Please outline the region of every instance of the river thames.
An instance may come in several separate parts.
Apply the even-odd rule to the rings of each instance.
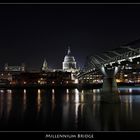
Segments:
[[[40,89],[35,90],[31,89],[17,90],[6,90],[0,89],[0,131],[140,131],[140,87],[134,88],[119,88],[121,104],[100,104],[100,89],[87,90],[69,89],[50,89],[46,90]]]

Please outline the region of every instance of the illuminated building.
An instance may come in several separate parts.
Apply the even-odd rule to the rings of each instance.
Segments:
[[[0,80],[5,80],[12,81],[12,74],[9,72],[1,71],[0,74]]]
[[[136,60],[131,63],[127,63],[123,64],[123,66],[121,67],[119,72],[117,73],[116,78],[119,83],[122,83],[120,82],[125,83],[139,83],[140,81],[140,65],[138,60]]]
[[[134,61],[130,63],[131,62],[126,62],[122,64],[119,71],[116,75],[116,82],[119,83],[140,83],[140,62],[137,60]],[[97,83],[102,83],[103,81],[103,75],[98,71],[96,70],[92,73],[87,74],[84,76],[79,78],[80,83],[86,83],[90,84]]]
[[[71,55],[71,51],[69,46],[68,48],[67,54],[64,58],[64,60],[62,64],[62,68],[64,71],[71,72],[77,72],[78,70],[76,66],[76,62],[74,56]]]
[[[4,66],[4,71],[1,71],[0,74],[0,79],[3,80],[9,80],[7,81],[12,82],[13,78],[14,73],[15,74],[19,75],[18,74],[25,72],[25,64],[23,63],[22,62],[21,66],[9,66],[7,62]]]
[[[23,63],[22,62],[21,66],[9,66],[7,62],[4,67],[4,71],[15,72],[25,72],[25,64]]]
[[[28,85],[26,84],[30,85],[35,84],[45,85],[43,84],[48,85],[66,85],[72,83],[76,82],[75,81],[71,79],[71,73],[69,72],[59,72],[55,71],[57,72],[45,72],[47,73],[41,72],[28,72],[16,74],[13,74],[13,78],[12,82],[15,84],[26,85],[24,84]]]
[[[45,58],[44,60],[42,68],[42,71],[47,71],[48,70],[48,66]]]
[[[95,69],[93,73],[91,73],[87,74],[80,78],[79,77],[79,82],[81,83],[94,84],[92,83],[98,84],[99,83],[103,83],[103,78],[102,74],[101,74],[97,71]]]

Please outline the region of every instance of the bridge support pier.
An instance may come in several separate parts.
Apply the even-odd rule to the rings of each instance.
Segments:
[[[101,96],[101,102],[112,103],[120,103],[120,98],[118,94],[118,89],[115,76],[118,71],[118,67],[109,68],[105,67],[102,66],[101,70],[104,76],[103,80],[103,84]]]

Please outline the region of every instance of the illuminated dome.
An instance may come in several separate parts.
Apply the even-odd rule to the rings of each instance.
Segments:
[[[64,58],[63,66],[63,70],[70,71],[74,71],[76,68],[76,62],[74,56],[71,55],[70,47],[68,47],[68,51],[66,56]]]

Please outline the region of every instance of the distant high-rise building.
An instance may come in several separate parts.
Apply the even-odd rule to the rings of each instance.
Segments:
[[[64,60],[62,64],[62,68],[64,71],[71,72],[76,72],[77,71],[76,62],[74,56],[71,55],[71,51],[69,46],[68,49],[67,54],[64,58]]]
[[[44,60],[42,68],[42,71],[47,71],[48,70],[48,66],[45,58]]]

